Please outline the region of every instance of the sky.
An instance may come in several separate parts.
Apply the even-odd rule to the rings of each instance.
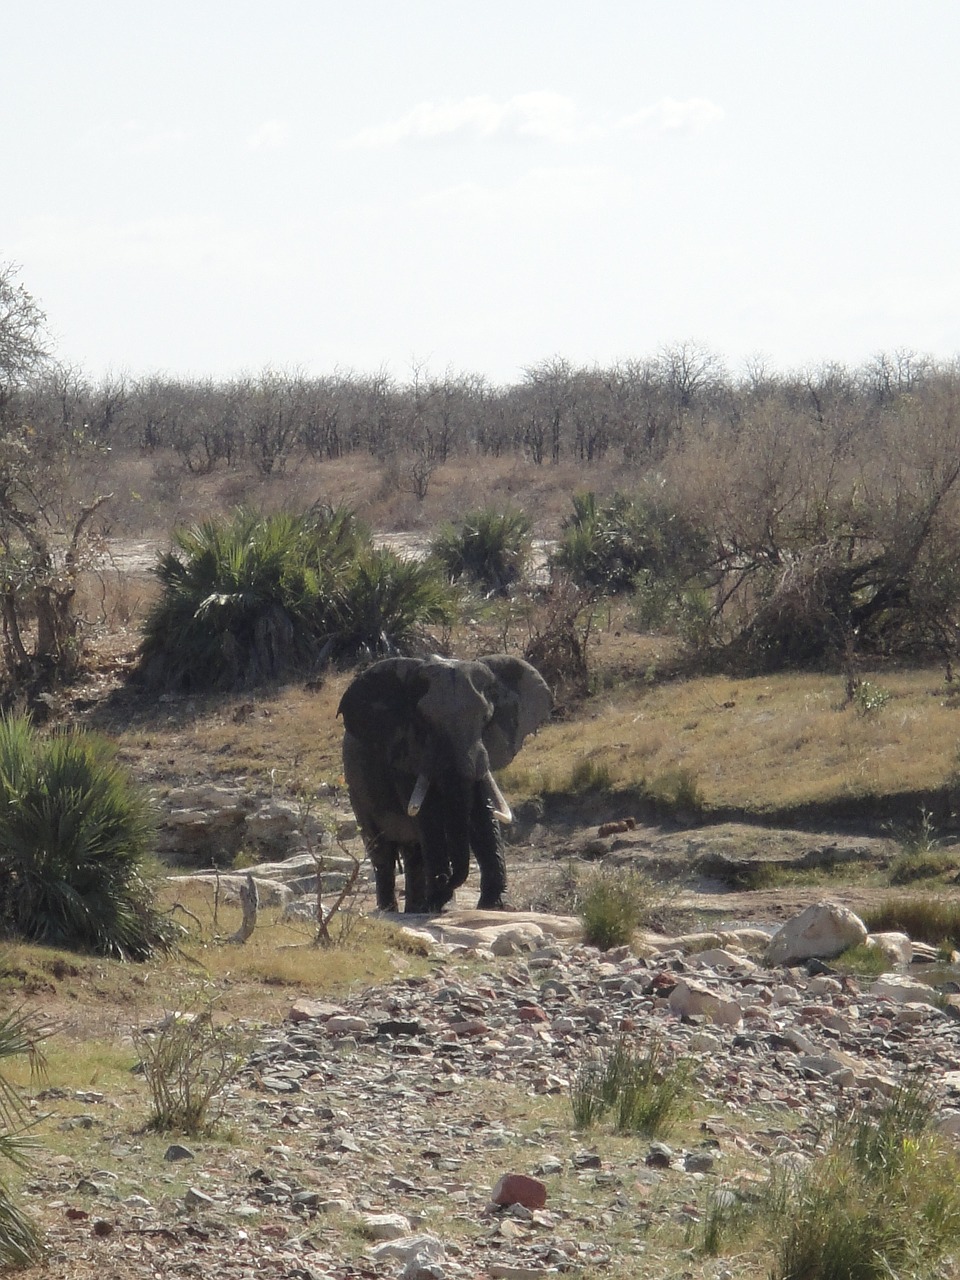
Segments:
[[[956,0],[278,0],[0,0],[0,262],[19,264],[21,282],[46,310],[57,356],[95,378],[122,374],[224,379],[269,368],[320,374],[385,371],[404,382],[416,371],[484,374],[497,385],[514,383],[537,362],[560,357],[579,367],[648,357],[681,342],[708,348],[734,373],[750,360],[784,372],[832,361],[854,366],[903,348],[946,361],[960,353],[960,7]]]

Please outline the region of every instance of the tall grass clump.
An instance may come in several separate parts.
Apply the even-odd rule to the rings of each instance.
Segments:
[[[115,748],[104,739],[74,730],[44,740],[26,718],[0,718],[0,922],[13,933],[29,940],[137,960],[171,943],[175,929],[156,909],[145,870],[154,835],[153,812],[148,798],[116,761]]]
[[[669,1061],[660,1041],[654,1037],[642,1051],[620,1039],[604,1057],[585,1059],[572,1080],[570,1095],[574,1123],[578,1129],[588,1128],[607,1115],[612,1115],[617,1132],[653,1137],[666,1135],[686,1110],[689,1101],[692,1065],[687,1059]]]
[[[922,806],[917,822],[900,834],[901,853],[890,864],[889,877],[891,885],[903,885],[919,880],[933,878],[956,869],[960,862],[960,851],[944,846],[929,810]]]
[[[459,527],[447,525],[438,532],[431,545],[431,554],[452,581],[466,579],[488,594],[503,596],[521,579],[530,553],[531,521],[524,512],[510,509],[501,511],[489,507],[467,514]]]
[[[301,673],[329,657],[382,656],[404,650],[420,626],[453,619],[453,598],[434,570],[372,547],[368,533],[348,508],[314,507],[304,513],[262,514],[243,508],[225,520],[213,520],[175,532],[175,548],[161,557],[154,571],[163,590],[144,623],[138,671],[149,685],[179,690],[236,690]]]
[[[4,1179],[0,1176],[0,1267],[25,1267],[38,1260],[42,1253],[41,1237],[37,1226],[16,1202]],[[0,1068],[0,1160],[22,1168],[35,1144],[25,1133],[30,1123],[20,1092],[5,1078]],[[34,1018],[28,1013],[13,1011],[0,1017],[0,1064],[15,1057],[28,1057],[33,1072],[43,1071],[44,1062],[39,1043],[42,1034]]]
[[[933,1101],[922,1089],[910,1084],[901,1087],[877,1115],[859,1109],[838,1127],[828,1150],[806,1169],[792,1176],[781,1174],[772,1183],[769,1203],[775,1252],[772,1280],[888,1280],[893,1276],[937,1276],[945,1273],[940,1269],[960,1243],[960,1160],[953,1149],[930,1129]]]
[[[579,895],[579,912],[586,942],[603,950],[629,944],[636,929],[648,918],[658,901],[654,887],[650,881],[635,871],[619,870],[597,870],[585,877]]]
[[[910,938],[937,946],[943,943],[960,948],[960,900],[943,898],[932,895],[904,899],[892,898],[866,908],[861,915],[870,932],[899,931],[907,934]]]
[[[147,1126],[157,1132],[177,1131],[191,1136],[210,1132],[222,1114],[225,1088],[236,1075],[245,1060],[246,1038],[234,1028],[215,1025],[211,1010],[205,1009],[198,1012],[178,1012],[169,1014],[155,1031],[140,1030],[134,1039],[151,1097],[151,1110]]]

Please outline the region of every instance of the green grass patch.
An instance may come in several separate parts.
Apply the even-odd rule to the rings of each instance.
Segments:
[[[638,1134],[648,1137],[665,1136],[688,1111],[693,1064],[687,1059],[670,1060],[660,1040],[654,1037],[642,1051],[621,1039],[604,1057],[587,1059],[581,1064],[571,1084],[570,1097],[574,1124],[579,1129],[589,1128],[609,1114],[613,1117],[615,1130],[622,1134]]]
[[[880,947],[861,944],[846,949],[831,961],[831,966],[844,973],[861,977],[875,977],[896,968]]]

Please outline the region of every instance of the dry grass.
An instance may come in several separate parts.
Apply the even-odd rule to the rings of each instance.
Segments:
[[[517,802],[539,793],[572,791],[586,766],[611,789],[632,789],[669,799],[679,788],[695,791],[705,810],[735,808],[748,815],[769,816],[807,806],[868,805],[875,798],[928,794],[952,787],[958,759],[958,711],[931,670],[892,672],[882,681],[892,696],[880,712],[865,716],[843,703],[841,676],[791,674],[747,680],[707,677],[648,685],[639,671],[630,680],[621,667],[615,685],[592,697],[569,719],[549,724],[526,743],[516,762],[503,772],[504,788]],[[208,780],[246,778],[286,795],[313,794],[319,785],[342,785],[341,726],[335,711],[350,675],[335,672],[317,690],[295,685],[271,692],[216,699],[182,699],[146,708],[137,718],[121,707],[113,717],[99,717],[100,727],[118,734],[124,759],[149,778]]]
[[[707,809],[728,806],[761,816],[801,806],[935,790],[950,785],[956,768],[958,736],[957,711],[933,672],[891,672],[882,679],[891,699],[879,712],[866,716],[843,704],[843,681],[839,676],[792,674],[743,681],[717,677],[673,681],[649,689],[636,682],[595,698],[581,717],[545,728],[505,778],[516,789],[563,789],[579,762],[586,758],[609,774],[612,786],[657,791],[659,782],[682,770],[695,784]]]

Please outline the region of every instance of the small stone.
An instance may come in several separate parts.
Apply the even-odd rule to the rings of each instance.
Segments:
[[[742,1011],[738,1002],[730,997],[715,991],[700,983],[685,979],[678,982],[669,995],[668,1002],[671,1009],[682,1017],[706,1016],[716,1025],[737,1026],[742,1020]]]
[[[343,1014],[338,1014],[330,1017],[325,1021],[325,1030],[332,1035],[366,1035],[369,1031],[369,1025],[365,1018]]]
[[[684,1160],[684,1170],[688,1173],[698,1173],[702,1174],[712,1172],[716,1165],[716,1153],[708,1151],[695,1151],[686,1153]]]
[[[196,1188],[190,1187],[184,1194],[184,1204],[188,1210],[205,1209],[209,1209],[215,1207],[215,1202],[210,1196]]]
[[[547,1198],[547,1189],[544,1183],[536,1178],[521,1174],[508,1173],[502,1176],[494,1187],[491,1198],[495,1204],[506,1205],[518,1204],[530,1210],[543,1208]]]
[[[174,1162],[188,1160],[193,1160],[195,1156],[192,1150],[180,1144],[171,1144],[166,1150],[163,1157],[166,1162]]]
[[[428,1235],[402,1237],[375,1245],[368,1252],[377,1262],[386,1261],[394,1261],[403,1263],[405,1267],[414,1263],[419,1266],[425,1266],[430,1263],[443,1261],[445,1256],[444,1246],[438,1238]]]
[[[664,1143],[653,1143],[645,1156],[645,1164],[652,1168],[669,1168],[674,1158],[674,1151]]]
[[[571,1160],[574,1168],[580,1170],[600,1169],[602,1165],[601,1157],[596,1152],[586,1151],[580,1151],[573,1154]]]

